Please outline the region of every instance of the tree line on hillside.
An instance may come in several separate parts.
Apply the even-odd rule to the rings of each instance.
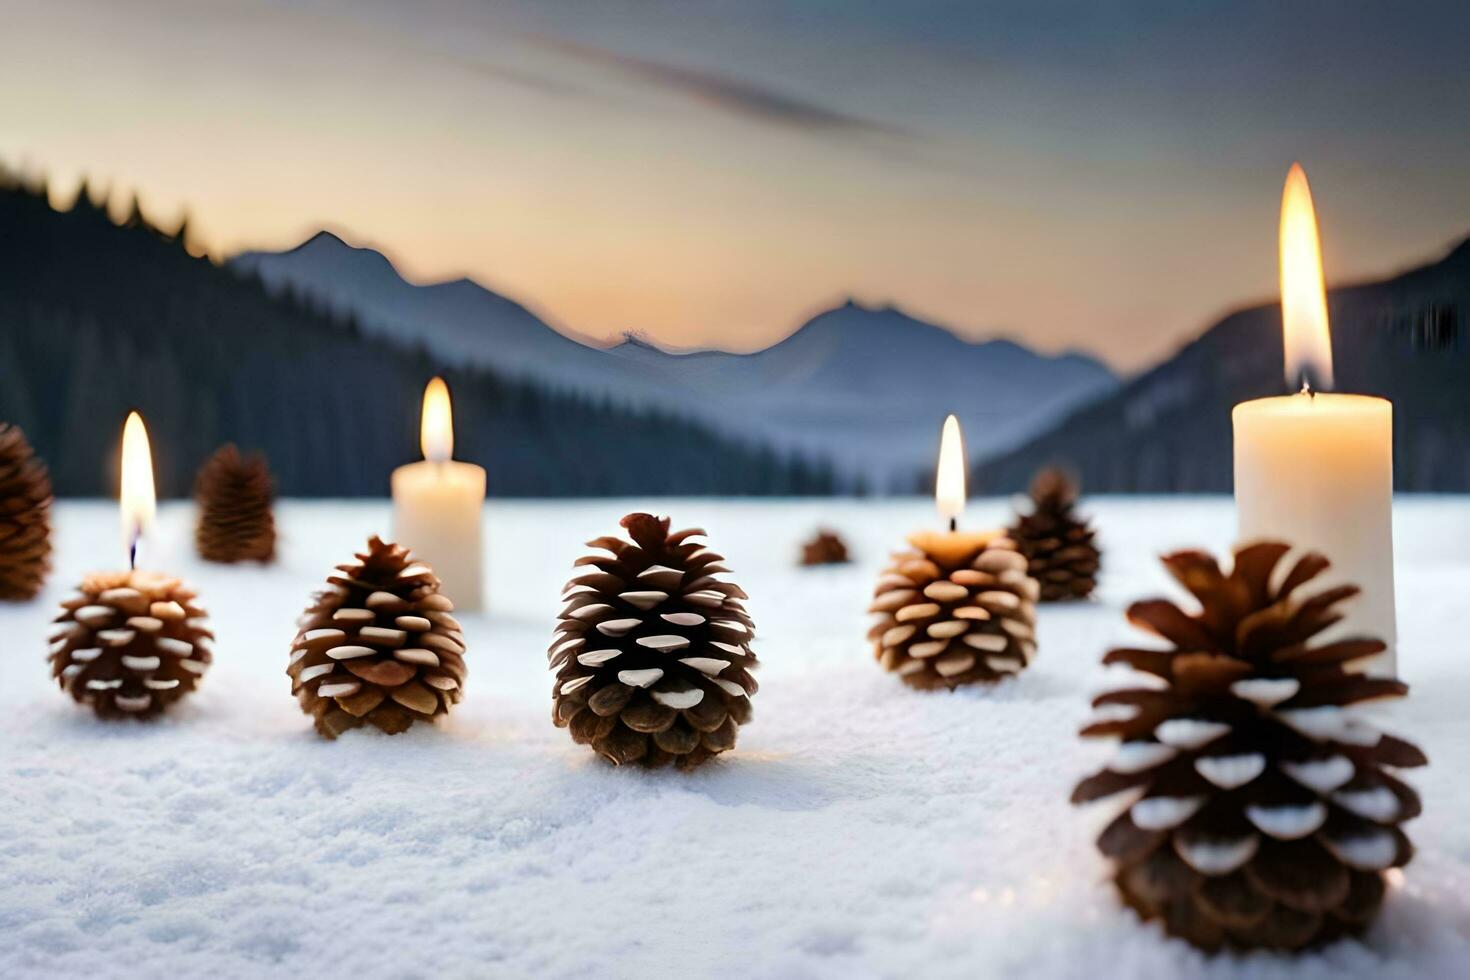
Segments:
[[[1039,467],[1060,463],[1080,476],[1085,490],[1096,493],[1230,492],[1233,484],[1232,407],[1247,399],[1286,394],[1280,304],[1269,303],[1231,313],[1166,362],[1133,379],[1117,392],[1076,410],[1053,429],[1026,444],[976,466],[971,485],[980,492],[1006,492],[1024,488]],[[1470,492],[1470,246],[1467,240],[1441,259],[1382,281],[1331,289],[1328,299],[1337,391],[1382,396],[1393,402],[1396,488],[1403,491]]]
[[[222,442],[267,452],[282,494],[309,496],[384,495],[391,467],[418,458],[418,408],[423,386],[434,373],[446,376],[455,397],[457,456],[486,466],[491,494],[503,496],[678,495],[818,495],[839,491],[832,467],[823,461],[735,440],[667,412],[624,407],[477,370],[448,369],[422,352],[408,352],[365,337],[351,317],[336,315],[295,294],[271,295],[258,280],[243,278],[189,252],[187,224],[165,231],[149,221],[136,201],[120,221],[83,189],[69,209],[52,207],[44,184],[0,174],[0,417],[21,425],[49,465],[59,495],[96,495],[114,492],[118,442],[125,413],[136,407],[150,426],[161,494],[187,494],[197,466]]]

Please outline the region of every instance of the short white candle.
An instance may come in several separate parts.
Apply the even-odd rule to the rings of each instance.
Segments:
[[[447,387],[440,377],[431,380],[424,393],[420,440],[426,461],[399,466],[392,475],[393,539],[432,567],[444,592],[460,611],[477,611],[483,608],[482,537],[482,514],[486,488],[486,472],[481,466],[452,460],[453,442],[452,410]]]
[[[1327,637],[1365,636],[1384,640],[1389,649],[1366,667],[1370,674],[1396,673],[1396,630],[1392,531],[1392,405],[1385,398],[1310,392],[1305,385],[1332,386],[1332,357],[1315,216],[1305,173],[1295,164],[1287,179],[1282,208],[1281,235],[1282,302],[1288,384],[1304,386],[1301,393],[1246,402],[1233,409],[1235,487],[1240,541],[1276,539],[1300,548],[1319,551],[1332,563],[1326,584],[1356,584],[1362,594],[1344,606],[1345,618]]]

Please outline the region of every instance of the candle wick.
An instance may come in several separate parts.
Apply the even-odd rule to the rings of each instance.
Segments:
[[[957,517],[951,517],[949,520],[949,530],[952,534],[957,531]]]
[[[130,541],[129,550],[129,562],[130,570],[136,571],[136,561],[138,542],[138,538],[135,534]]]
[[[1300,393],[1311,398],[1315,398],[1315,392],[1311,387],[1309,379],[1304,376],[1303,381],[1302,388]]]

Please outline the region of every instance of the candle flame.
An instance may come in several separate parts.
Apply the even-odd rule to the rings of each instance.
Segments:
[[[953,415],[949,415],[944,422],[937,470],[935,498],[938,511],[941,516],[952,522],[956,521],[963,511],[966,503],[966,461],[962,435],[958,419]]]
[[[156,514],[156,496],[150,444],[146,428],[139,414],[133,411],[127,418],[123,433],[121,457],[120,510],[124,542],[132,553],[139,539],[151,526]]]
[[[1317,222],[1307,176],[1299,163],[1294,163],[1287,176],[1282,199],[1279,239],[1282,319],[1283,323],[1286,379],[1289,387],[1329,389],[1333,387],[1333,361]]]
[[[454,441],[452,411],[448,387],[441,377],[435,377],[428,383],[423,396],[421,423],[421,446],[424,457],[433,462],[447,462],[452,458]]]

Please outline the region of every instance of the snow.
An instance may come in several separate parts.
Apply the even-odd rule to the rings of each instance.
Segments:
[[[150,564],[194,581],[219,633],[215,666],[199,691],[154,725],[100,723],[52,687],[43,660],[50,611],[85,571],[120,559],[115,512],[100,501],[58,505],[58,568],[43,598],[0,611],[0,975],[416,977],[423,976],[1095,977],[1411,977],[1460,975],[1470,958],[1470,797],[1461,769],[1470,747],[1464,619],[1470,588],[1470,500],[1423,497],[1399,501],[1400,670],[1414,692],[1375,720],[1423,745],[1433,764],[1408,776],[1423,794],[1425,815],[1408,826],[1419,852],[1370,934],[1294,960],[1268,955],[1204,957],[1118,906],[1091,841],[1111,810],[1069,806],[1069,789],[1110,751],[1076,738],[1089,695],[1109,683],[1097,660],[1109,644],[1130,637],[1121,608],[1167,585],[1153,555],[1172,546],[1226,547],[1233,515],[1227,499],[1092,500],[1108,554],[1098,602],[1042,611],[1039,658],[1028,671],[993,688],[934,695],[911,691],[875,666],[863,641],[866,602],[881,561],[906,531],[935,523],[926,502],[495,502],[487,512],[489,613],[464,618],[471,669],[466,698],[444,724],[393,738],[354,731],[335,744],[318,739],[290,696],[284,671],[295,618],[329,569],[387,523],[386,503],[286,502],[279,507],[283,559],[272,569],[205,566],[189,554],[189,506],[165,505]],[[560,588],[585,540],[608,532],[633,508],[671,513],[677,525],[703,525],[752,597],[763,685],[735,752],[693,774],[611,769],[551,725],[545,656]],[[849,568],[797,569],[798,541],[821,522],[847,535],[859,561]],[[1008,501],[972,504],[969,526],[1002,521]]]

